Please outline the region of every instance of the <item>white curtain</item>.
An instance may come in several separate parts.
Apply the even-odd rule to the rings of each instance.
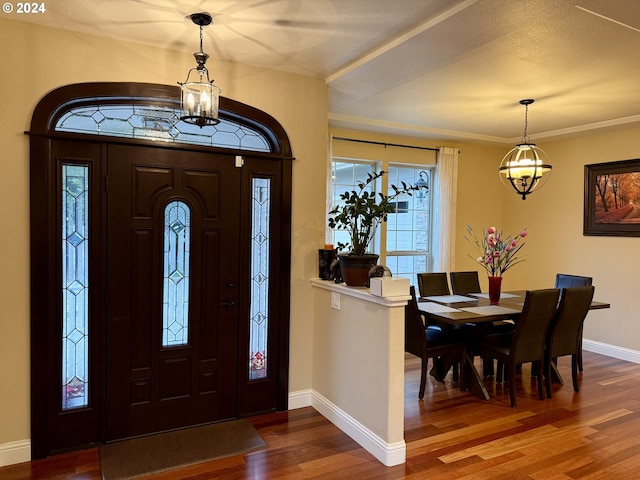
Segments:
[[[432,272],[448,272],[453,270],[455,265],[456,214],[457,183],[458,165],[458,149],[450,147],[440,147],[438,153],[434,186],[434,207],[432,243],[431,249],[433,256]]]

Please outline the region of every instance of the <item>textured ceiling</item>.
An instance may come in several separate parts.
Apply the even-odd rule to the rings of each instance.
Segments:
[[[524,111],[518,100],[533,97],[536,101],[529,109],[529,135],[534,140],[640,122],[640,2],[629,0],[464,0],[248,0],[244,1],[128,0],[59,0],[45,2],[47,13],[35,15],[4,14],[8,18],[192,52],[198,47],[198,30],[186,16],[203,10],[213,15],[215,24],[205,28],[204,51],[217,58],[327,79],[331,121],[333,125],[430,137],[513,143],[523,135]]]

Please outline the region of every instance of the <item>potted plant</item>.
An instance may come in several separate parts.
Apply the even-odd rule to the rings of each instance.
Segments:
[[[348,253],[339,255],[341,274],[346,284],[350,286],[368,286],[368,273],[371,267],[376,265],[379,256],[369,252],[369,248],[374,238],[379,224],[387,220],[387,216],[395,211],[395,199],[403,194],[412,195],[412,191],[428,188],[426,184],[418,185],[408,185],[403,181],[400,188],[395,185],[390,186],[394,193],[389,195],[367,191],[368,186],[383,176],[387,171],[368,173],[366,181],[358,183],[358,189],[345,192],[339,196],[343,203],[333,208],[329,213],[328,224],[330,228],[348,231],[350,243],[338,242],[337,247],[338,251],[348,250]]]

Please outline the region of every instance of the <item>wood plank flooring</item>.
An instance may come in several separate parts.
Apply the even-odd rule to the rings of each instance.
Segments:
[[[154,480],[257,479],[368,479],[511,480],[640,479],[640,365],[585,351],[581,391],[575,395],[572,389],[568,357],[560,359],[560,371],[565,379],[565,386],[555,385],[553,400],[538,401],[535,380],[530,379],[528,365],[517,378],[518,408],[510,409],[508,388],[489,379],[485,380],[492,399],[486,401],[459,391],[449,375],[444,383],[429,379],[424,401],[418,401],[419,365],[418,360],[407,356],[405,394],[405,438],[407,445],[407,463],[396,467],[385,467],[311,407],[250,418],[268,445],[266,450],[206,463],[149,477]],[[98,450],[91,449],[0,468],[0,480],[52,479],[95,480],[101,479]]]

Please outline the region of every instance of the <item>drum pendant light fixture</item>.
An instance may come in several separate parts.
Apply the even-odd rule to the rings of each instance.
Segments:
[[[525,107],[525,117],[524,132],[521,143],[517,145],[504,156],[499,168],[499,175],[502,182],[506,185],[511,185],[518,194],[525,200],[527,195],[540,188],[547,182],[551,174],[552,167],[545,152],[534,144],[530,143],[530,139],[527,134],[528,120],[528,107],[535,101],[532,99],[525,99],[518,102]]]
[[[200,28],[200,51],[193,54],[198,66],[190,69],[184,83],[179,82],[181,93],[181,115],[180,120],[201,127],[219,123],[218,117],[219,97],[221,90],[210,80],[208,71],[205,65],[209,55],[203,52],[203,27],[212,23],[212,16],[207,13],[194,13],[188,17]]]

